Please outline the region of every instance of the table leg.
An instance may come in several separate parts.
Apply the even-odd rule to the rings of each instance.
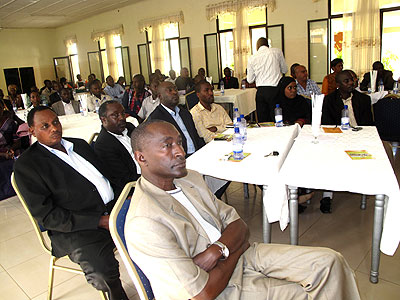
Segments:
[[[361,210],[365,210],[366,208],[367,201],[367,197],[366,195],[362,195],[362,197],[360,207]]]
[[[266,243],[271,243],[271,225],[268,221],[268,220],[264,204],[264,197],[266,193],[267,186],[264,185],[263,187],[262,200],[263,205],[262,206],[263,228],[263,242]]]
[[[298,245],[298,195],[298,191],[297,187],[289,187],[290,194],[289,197],[289,206],[290,226],[290,243],[293,245]]]
[[[371,262],[370,281],[373,283],[378,283],[379,270],[380,258],[380,245],[382,233],[383,225],[385,195],[376,195],[375,204],[374,219],[373,228],[372,247],[371,258]]]

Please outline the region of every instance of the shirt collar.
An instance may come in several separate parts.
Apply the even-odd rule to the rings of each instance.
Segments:
[[[161,105],[173,116],[177,116],[175,115],[179,114],[180,109],[179,108],[178,106],[175,106],[174,110],[172,110],[161,103]]]
[[[73,151],[74,144],[73,143],[68,141],[64,139],[61,139],[61,143],[68,153],[72,151]],[[60,150],[57,150],[41,143],[39,141],[39,144],[46,148],[48,150],[52,153],[57,153],[55,152]]]
[[[123,132],[122,131],[121,135],[113,133],[107,130],[107,132],[114,136],[118,138],[119,137],[123,136],[127,136],[128,130],[126,127]]]

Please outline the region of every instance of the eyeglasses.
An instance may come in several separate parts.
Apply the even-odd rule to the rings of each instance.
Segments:
[[[288,86],[287,89],[289,90],[293,90],[291,89],[297,90],[297,86]]]

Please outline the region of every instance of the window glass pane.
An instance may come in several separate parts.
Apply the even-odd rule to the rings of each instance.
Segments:
[[[266,28],[264,27],[260,28],[255,28],[251,29],[251,33],[252,49],[252,53],[253,55],[256,51],[257,50],[256,47],[257,40],[262,37],[266,38]]]
[[[398,0],[379,0],[379,7],[382,8],[386,8],[400,6],[400,1]]]
[[[146,82],[148,82],[149,78],[148,59],[147,55],[146,46],[147,45],[143,44],[138,46],[139,56],[139,61],[141,72],[141,73],[145,78]],[[132,78],[130,77],[129,76],[129,81],[127,77],[126,79],[127,83],[130,82]]]
[[[222,71],[225,67],[228,67],[232,69],[234,69],[234,65],[233,44],[233,34],[230,30],[230,32],[225,32],[220,34],[221,52]]]
[[[283,26],[272,26],[274,27],[269,27],[267,28],[268,32],[268,42],[270,46],[270,47],[277,48],[283,50],[283,46],[282,35]]]
[[[80,74],[80,71],[78,59],[78,55],[71,55],[70,58],[71,58],[72,70],[73,82],[77,80],[76,77],[76,75]]]
[[[205,38],[206,59],[207,65],[207,72],[208,76],[212,76],[213,80],[213,83],[218,82],[219,78],[218,67],[218,61],[217,40],[217,34],[213,34],[209,35],[206,35]]]
[[[177,74],[179,69],[181,69],[180,58],[179,43],[178,39],[173,39],[175,40],[170,40],[170,45],[171,61],[172,69],[176,71]],[[170,71],[169,67],[166,71],[166,73]]]
[[[117,35],[113,35],[113,41],[114,47],[120,47],[121,45],[121,38],[119,34]]]
[[[326,76],[328,68],[327,67],[328,58],[327,57],[328,33],[328,20],[319,21],[309,22],[309,34],[310,38],[309,42],[310,56],[309,64],[310,64],[309,70],[310,78],[318,83],[322,83],[324,76]]]
[[[77,44],[75,43],[71,43],[73,44],[69,44],[68,47],[68,53],[69,55],[78,54],[77,49]]]
[[[60,58],[54,58],[54,63],[56,70],[56,77],[59,79],[63,77],[67,78],[68,81],[71,81],[69,62],[69,57],[64,57]]]
[[[106,49],[106,43],[105,38],[100,38],[99,43],[100,41],[100,49]]]
[[[123,48],[119,47],[115,49],[116,61],[117,63],[118,77],[123,76],[124,76],[123,64],[122,53],[122,49]],[[116,81],[119,78],[115,78]]]
[[[382,42],[382,63],[384,64],[385,68],[392,71],[394,80],[400,78],[400,49],[398,45],[400,38],[400,9],[395,11],[383,13],[383,19]]]
[[[232,29],[234,25],[234,15],[230,13],[225,13],[227,14],[219,15],[218,16],[219,26],[219,30]]]
[[[179,30],[178,23],[172,23],[164,25],[164,38],[167,39],[172,38],[179,37]]]
[[[96,76],[96,78],[101,78],[100,60],[98,52],[91,52],[93,53],[88,53],[89,65],[90,69],[90,73],[94,73]]]
[[[331,60],[335,58],[342,58],[343,33],[344,28],[343,19],[341,18],[334,18],[336,19],[331,19],[331,52],[330,54]]]
[[[102,50],[101,53],[102,62],[103,70],[103,76],[101,77],[97,79],[101,79],[103,82],[108,75],[109,75],[108,62],[107,58],[107,54],[105,50]]]
[[[129,47],[123,47],[122,50],[122,60],[124,73],[123,77],[124,76],[127,82],[129,82],[131,77],[130,60],[129,51]]]
[[[247,16],[248,21],[248,25],[251,26],[263,24],[266,24],[266,15],[265,8],[256,8],[249,10]]]
[[[189,38],[184,38],[179,40],[180,46],[181,61],[182,63],[181,68],[185,67],[188,68],[189,72],[189,76],[192,77],[190,64],[189,47]]]

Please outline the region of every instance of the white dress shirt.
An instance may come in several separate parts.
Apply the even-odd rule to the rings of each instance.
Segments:
[[[186,196],[178,186],[175,190],[167,191],[167,193],[171,195],[173,197],[182,205],[186,208],[189,212],[200,224],[207,234],[211,242],[211,244],[218,240],[221,236],[221,235],[220,231],[208,222],[203,218],[195,207]]]
[[[137,174],[141,174],[141,169],[134,157],[134,154],[131,143],[131,139],[128,135],[128,130],[129,129],[125,128],[121,135],[115,134],[109,131],[106,131],[109,133],[117,139],[125,148],[128,152],[132,158],[136,166],[137,172]]]
[[[52,153],[61,159],[73,168],[88,180],[94,185],[95,185],[105,205],[106,204],[114,199],[114,193],[108,180],[89,162],[77,153],[73,151],[74,144],[62,138],[61,143],[67,152],[67,154],[61,151],[47,146],[41,143],[40,144]]]
[[[68,115],[75,114],[75,110],[74,109],[71,101],[68,103],[63,102],[65,101],[61,101],[64,107],[65,115]]]
[[[97,98],[95,95],[91,94],[87,97],[87,107],[89,111],[93,112],[95,111],[95,107],[96,99],[99,103],[99,106],[103,103],[110,100],[114,100],[113,99],[111,96],[107,95],[101,95],[101,99]]]
[[[143,100],[141,109],[140,110],[138,114],[139,117],[143,119],[146,119],[160,103],[160,99],[158,97],[155,99],[154,100],[152,95],[150,95]]]
[[[261,46],[255,54],[250,57],[248,61],[247,72],[247,80],[250,84],[255,81],[257,87],[264,86],[277,86],[279,81],[282,76],[282,73],[286,73],[288,70],[283,54],[281,50],[276,48],[270,48],[266,46]]]

